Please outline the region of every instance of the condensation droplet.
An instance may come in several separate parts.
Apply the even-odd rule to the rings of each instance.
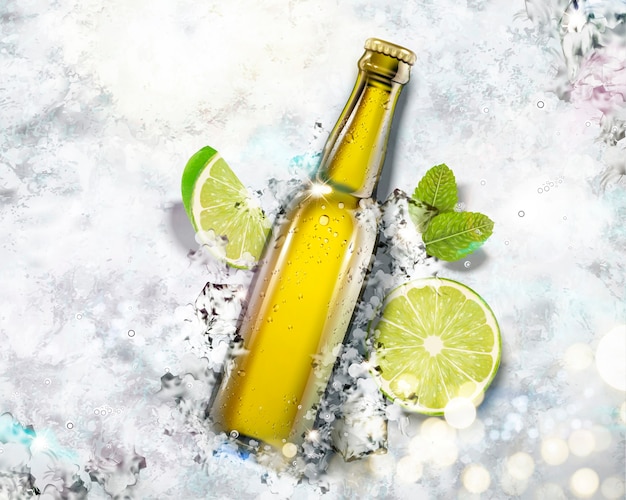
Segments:
[[[319,223],[324,226],[326,226],[329,222],[329,217],[325,215],[321,215],[319,219]]]
[[[238,438],[239,436],[239,432],[236,430],[232,430],[231,432],[230,430],[229,436],[234,439]]]
[[[538,101],[537,103],[537,107],[541,109],[542,108],[543,108],[545,104],[544,103],[543,101]]]
[[[524,217],[525,215],[525,211],[521,210],[518,212],[518,216],[520,217]]]
[[[132,330],[128,330],[128,333],[127,331],[129,337],[134,337],[135,335],[135,331],[131,329]]]

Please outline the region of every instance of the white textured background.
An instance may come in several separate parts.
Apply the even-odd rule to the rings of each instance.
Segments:
[[[602,368],[624,363],[626,339],[626,236],[625,151],[626,37],[624,0],[567,2],[562,0],[316,1],[62,0],[0,1],[0,498],[24,498],[31,481],[47,498],[287,498],[480,498],[506,498],[624,498],[625,393],[609,384]],[[434,460],[414,449],[424,418],[392,415],[388,455],[347,464],[333,460],[327,482],[293,484],[225,456],[210,456],[200,424],[182,416],[173,399],[158,394],[165,371],[183,376],[201,369],[185,332],[185,314],[207,280],[211,265],[187,256],[198,247],[180,205],[179,180],[188,157],[207,143],[219,150],[250,189],[263,191],[269,178],[289,179],[302,161],[320,150],[351,89],[364,40],[372,35],[413,48],[419,58],[400,103],[379,196],[399,187],[411,193],[426,168],[444,161],[455,171],[465,209],[487,213],[495,222],[495,233],[482,250],[462,262],[444,266],[441,275],[462,281],[480,293],[493,308],[503,331],[503,356],[501,370],[470,431],[448,435],[453,460]]]

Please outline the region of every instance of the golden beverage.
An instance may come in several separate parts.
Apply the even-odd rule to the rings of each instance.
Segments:
[[[232,435],[253,439],[281,449],[287,443],[300,444],[314,424],[316,406],[324,392],[350,322],[377,239],[377,212],[372,196],[381,171],[394,110],[402,86],[407,83],[415,55],[407,49],[376,39],[368,39],[365,45],[366,50],[359,62],[359,74],[353,91],[327,142],[318,172],[305,189],[295,197],[275,230],[262,258],[249,295],[249,302],[239,332],[244,341],[242,353],[237,355],[218,392],[212,408],[212,419],[221,428]]]

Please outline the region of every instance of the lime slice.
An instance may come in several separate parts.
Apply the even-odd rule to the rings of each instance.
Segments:
[[[425,278],[406,283],[395,289],[385,298],[379,319],[372,322],[369,333],[372,347],[369,360],[372,372],[382,392],[408,410],[431,415],[442,415],[449,401],[456,398],[470,399],[476,406],[482,401],[483,393],[494,378],[500,362],[501,342],[499,327],[491,309],[473,290],[455,281],[438,278]]]
[[[202,242],[210,251],[233,267],[244,268],[251,268],[257,263],[269,234],[270,224],[259,205],[216,150],[207,146],[198,151],[188,162],[183,173],[181,187],[183,203],[190,219]]]

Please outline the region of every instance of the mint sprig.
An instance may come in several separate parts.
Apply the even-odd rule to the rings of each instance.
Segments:
[[[454,209],[458,201],[458,193],[454,174],[444,163],[430,168],[420,181],[409,202],[409,214],[416,227],[422,234],[422,238],[426,246],[426,252],[430,255],[446,261],[456,261],[466,256],[482,246],[492,233],[494,225],[493,221],[483,214],[475,212],[455,212]]]
[[[481,246],[492,233],[494,224],[488,217],[481,213],[465,212],[447,212],[434,217],[428,226],[422,237],[425,244],[427,253],[447,261],[456,261],[473,252]]]
[[[451,169],[446,164],[440,164],[429,169],[419,183],[413,194],[413,198],[421,201],[435,208],[440,212],[453,211],[458,201],[458,196],[456,183],[454,175]]]

